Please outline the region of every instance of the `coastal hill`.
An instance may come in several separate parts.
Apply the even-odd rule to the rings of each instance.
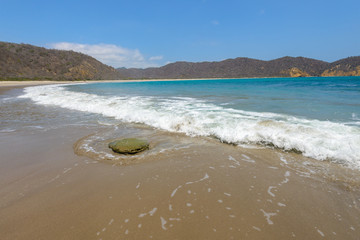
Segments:
[[[0,42],[0,80],[25,80],[29,79],[36,80],[80,80],[103,79],[120,79],[121,77],[120,73],[113,68],[104,64],[93,58],[84,54],[71,51],[56,50],[44,48],[26,44],[19,44],[3,42]]]
[[[351,57],[343,59],[334,62],[330,64],[330,68],[325,70],[321,75],[322,76],[360,76],[360,57]]]
[[[115,69],[100,62],[94,58],[84,54],[72,51],[48,49],[27,44],[20,44],[0,42],[0,80],[101,80],[124,79],[176,79],[199,78],[225,78],[258,77],[296,77],[319,76],[360,76],[360,56],[356,57],[351,57],[339,60],[332,63],[303,57],[284,57],[274,60],[266,61],[248,58],[241,58],[229,59],[217,62],[179,62],[171,63],[161,67],[155,68],[138,69],[134,68],[121,68]]]
[[[158,78],[163,79],[209,78],[225,78],[248,77],[296,77],[319,76],[360,76],[360,57],[351,57],[343,59],[330,63],[314,59],[299,57],[283,57],[278,59],[268,61],[246,58],[229,59],[217,62],[201,62],[197,63],[189,62],[177,62],[168,64],[162,67],[141,69],[131,68],[130,69],[122,68],[117,69],[123,77],[131,79],[154,79]]]

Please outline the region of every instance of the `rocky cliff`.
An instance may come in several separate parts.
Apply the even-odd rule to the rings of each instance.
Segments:
[[[323,76],[360,76],[360,57],[351,57],[343,59],[342,59],[335,62],[331,63],[329,69],[327,69],[320,75]]]

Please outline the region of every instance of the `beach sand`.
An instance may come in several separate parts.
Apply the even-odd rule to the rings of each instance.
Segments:
[[[100,131],[96,125],[87,127],[69,126],[44,130],[34,129],[0,132],[0,239],[293,239],[357,239],[360,235],[360,198],[358,172],[330,163],[321,163],[294,153],[287,153],[280,150],[265,148],[261,149],[237,147],[206,138],[191,138],[183,135],[158,132],[155,139],[165,139],[169,142],[186,142],[184,146],[150,154],[142,153],[134,160],[126,160],[124,164],[99,158],[78,149],[79,141]],[[152,148],[159,144],[155,141]]]

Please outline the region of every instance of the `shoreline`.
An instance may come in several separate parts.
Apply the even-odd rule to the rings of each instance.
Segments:
[[[101,83],[122,82],[120,83],[127,82],[149,82],[170,81],[192,81],[213,80],[219,80],[232,79],[230,78],[200,78],[198,79],[153,79],[145,80],[141,79],[133,80],[90,80],[68,81],[47,81],[49,80],[44,81],[40,80],[32,81],[33,80],[25,81],[0,81],[0,88],[3,87],[23,87],[41,85],[62,84],[68,84],[89,83]],[[235,79],[241,79],[239,78],[232,78]],[[243,79],[248,79],[246,78],[240,78]]]
[[[0,80],[0,87],[22,87],[39,85],[62,84],[69,84],[86,83],[90,83],[113,82],[148,82],[171,81],[192,81],[215,80],[238,79],[269,79],[273,78],[290,79],[302,79],[315,78],[322,77],[320,78],[341,77],[349,77],[347,76],[310,76],[308,77],[295,78],[289,77],[251,77],[229,78],[200,78],[178,79],[141,79],[127,80],[123,79],[115,80],[88,80],[62,81],[40,80],[23,80],[19,81],[15,80],[11,81],[5,80]],[[360,76],[352,76],[355,77],[360,77]]]

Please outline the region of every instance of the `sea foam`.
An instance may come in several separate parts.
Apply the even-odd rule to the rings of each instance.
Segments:
[[[320,160],[328,160],[346,165],[351,167],[360,169],[360,128],[356,126],[350,126],[340,123],[301,118],[288,115],[262,112],[252,112],[229,108],[194,98],[180,97],[118,96],[103,96],[81,92],[68,91],[64,85],[27,87],[19,98],[29,98],[38,104],[59,106],[63,108],[93,113],[115,118],[124,122],[141,123],[167,131],[184,133],[190,136],[209,136],[214,137],[225,143],[240,144],[258,144],[270,146],[286,150],[292,150],[300,152],[305,156]]]

